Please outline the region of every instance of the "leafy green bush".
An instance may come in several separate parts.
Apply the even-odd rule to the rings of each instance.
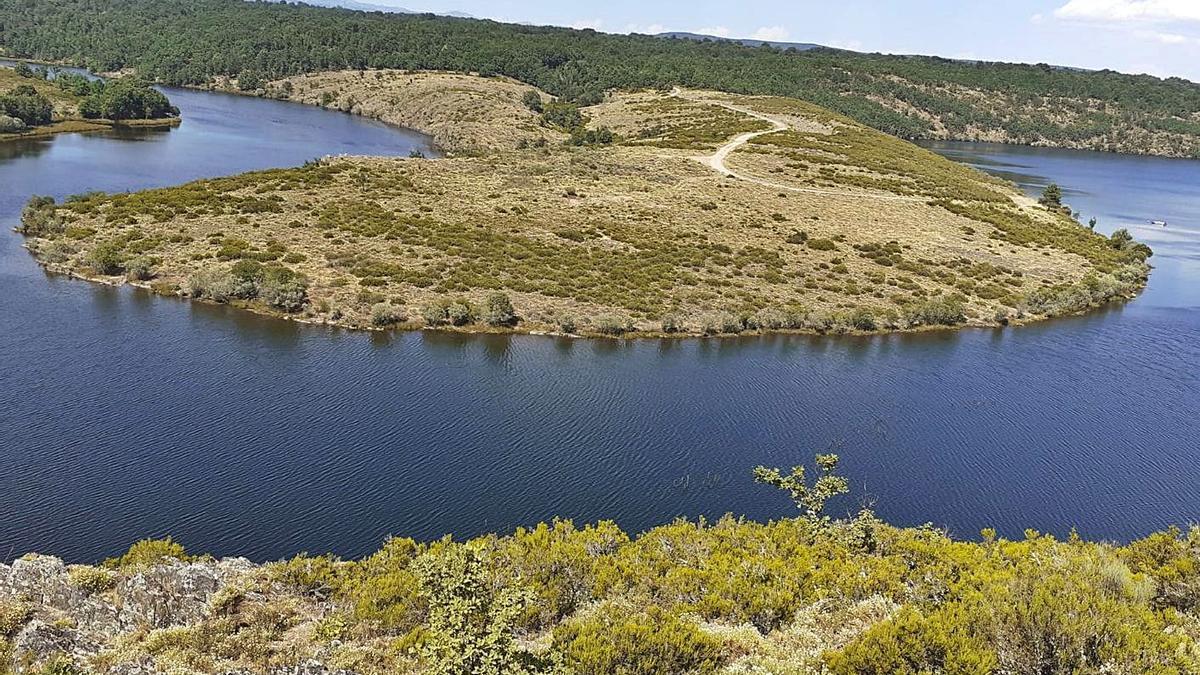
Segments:
[[[92,94],[80,104],[80,113],[86,118],[101,118],[113,120],[152,119],[178,116],[179,110],[171,105],[167,97],[144,82],[133,78],[122,78],[107,82],[100,90]]]
[[[541,95],[536,89],[529,89],[522,95],[522,103],[530,110],[536,113],[541,113],[543,110],[543,103]]]
[[[462,326],[473,322],[475,318],[474,311],[469,302],[462,299],[450,301],[446,308],[447,321],[454,326]]]
[[[909,326],[934,326],[938,325],[951,326],[966,322],[965,307],[961,301],[949,298],[935,298],[907,308],[905,312],[905,319]]]
[[[143,539],[133,544],[126,553],[119,557],[107,559],[104,564],[107,568],[132,569],[156,565],[166,562],[179,561],[189,561],[193,558],[187,554],[185,548],[169,536],[163,539]]]
[[[446,545],[424,555],[413,563],[420,581],[421,592],[428,602],[427,636],[421,650],[423,659],[428,665],[427,672],[439,675],[458,675],[468,673],[483,675],[505,675],[522,671],[522,651],[517,644],[514,635],[517,620],[523,610],[525,599],[523,595],[510,589],[496,589],[489,584],[484,563],[476,551],[466,545]]]
[[[597,317],[593,321],[593,329],[601,335],[618,336],[631,332],[634,328],[632,320],[626,317],[605,314]]]
[[[132,281],[142,281],[151,279],[154,276],[152,263],[147,257],[139,256],[125,262],[124,267],[127,280]]]
[[[720,641],[703,633],[697,626],[654,606],[642,610],[608,602],[587,617],[566,622],[554,630],[553,649],[561,655],[567,667],[579,675],[651,675],[661,673],[713,673],[722,665],[722,647]]]
[[[438,326],[448,322],[449,320],[446,304],[439,303],[427,304],[421,308],[421,313],[422,319],[427,326]]]
[[[8,637],[16,633],[33,616],[33,607],[25,603],[11,600],[0,600],[0,638]]]
[[[301,275],[288,268],[269,266],[264,270],[262,279],[258,287],[258,297],[271,307],[287,312],[293,313],[302,310],[308,301],[308,284],[306,279]]]
[[[49,99],[39,92],[31,85],[23,84],[16,87],[6,94],[0,96],[0,112],[20,120],[27,126],[33,126],[49,124],[52,119],[53,107]]]
[[[221,303],[227,302],[231,299],[239,297],[239,293],[244,292],[244,282],[240,282],[231,275],[227,270],[216,268],[206,268],[193,273],[186,281],[186,287],[188,294],[195,298],[206,299]]]
[[[22,211],[18,232],[30,236],[45,236],[61,233],[64,229],[64,224],[57,212],[55,201],[53,197],[36,195],[31,197]]]
[[[69,570],[68,579],[72,585],[91,595],[101,593],[114,587],[117,581],[116,575],[105,569],[85,565],[73,567]]]
[[[112,240],[98,245],[87,254],[84,261],[89,270],[97,274],[106,275],[118,274],[123,270],[124,254],[124,247],[122,241]]]
[[[481,318],[486,323],[493,326],[511,326],[517,322],[517,317],[511,301],[506,294],[497,292],[491,294],[486,298]]]
[[[371,321],[374,326],[379,327],[388,327],[402,322],[406,320],[406,316],[402,308],[391,304],[387,302],[381,302],[374,304],[371,310]]]

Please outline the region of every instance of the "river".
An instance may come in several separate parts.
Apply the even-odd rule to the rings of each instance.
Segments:
[[[988,525],[1017,537],[1026,528],[1121,540],[1200,519],[1200,294],[1200,162],[986,145],[934,144],[935,150],[1016,180],[1032,193],[1051,178],[1067,187],[1067,200],[1106,231],[1125,225],[1155,249],[1155,270],[1145,295],[1126,305],[1028,327],[859,338],[774,337],[672,341],[583,341],[531,336],[465,336],[423,332],[383,335],[313,327],[44,274],[10,231],[29,195],[142,189],[343,153],[405,155],[414,147],[430,152],[426,138],[357,117],[269,100],[169,89],[185,120],[179,129],[61,136],[0,147],[0,561],[31,550],[87,562],[118,552],[139,537],[170,534],[193,550],[270,560],[302,551],[362,555],[392,533],[424,539],[506,530],[559,516],[585,521],[612,519],[634,532],[679,516],[779,517],[794,512],[784,498],[750,480],[754,464],[789,466],[826,451],[839,452],[854,492],[833,506],[840,514],[867,504],[896,525],[932,523],[969,538]]]

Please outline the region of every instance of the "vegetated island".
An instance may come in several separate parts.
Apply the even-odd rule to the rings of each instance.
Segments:
[[[901,138],[972,140],[1200,158],[1200,85],[1181,79],[1036,65],[954,60],[934,57],[869,54],[822,48],[801,51],[747,46],[727,41],[706,42],[418,14],[384,14],[283,3],[234,0],[59,0],[32,4],[26,0],[0,0],[0,54],[69,62],[100,72],[131,69],[150,79],[172,85],[202,86],[218,78],[235,78],[252,90],[269,81],[296,75],[342,69],[415,69],[486,73],[511,77],[581,106],[597,103],[605,91],[676,86],[804,99]]]
[[[1162,531],[1125,545],[1085,541],[1073,533],[1066,541],[1030,529],[1022,540],[1006,540],[987,528],[976,541],[955,539],[932,527],[900,528],[886,524],[869,511],[833,521],[823,513],[826,500],[847,490],[846,480],[835,474],[836,456],[817,456],[817,476],[758,468],[756,478],[791,493],[802,515],[765,523],[725,517],[715,522],[678,520],[631,537],[609,521],[581,528],[563,520],[462,542],[389,538],[376,553],[355,561],[313,554],[265,564],[190,555],[172,539],[144,540],[102,565],[65,564],[58,558],[30,554],[0,567],[0,672],[54,674],[109,673],[501,674],[564,673],[595,675],[627,673],[902,675],[924,673],[1008,674],[1200,673],[1200,529]]]
[[[49,269],[112,283],[134,282],[164,293],[233,304],[296,319],[358,328],[431,327],[601,335],[734,334],[750,331],[871,332],[942,326],[1007,324],[1075,312],[1136,293],[1145,283],[1150,251],[1123,231],[1106,238],[1077,222],[1054,193],[1038,204],[1010,185],[804,101],[690,90],[611,92],[601,104],[582,109],[512,80],[442,73],[354,71],[297,77],[268,84],[271,95],[364,113],[429,131],[455,156],[447,159],[329,157],[298,168],[263,171],[131,194],[75,196],[60,204],[34,197],[21,218],[29,250]]]
[[[12,68],[0,66],[0,141],[62,133],[92,131],[119,126],[158,127],[179,125],[179,110],[171,105],[166,96],[139,79],[129,77],[110,80],[91,79],[74,73],[54,70],[50,67],[32,67],[23,62]]]

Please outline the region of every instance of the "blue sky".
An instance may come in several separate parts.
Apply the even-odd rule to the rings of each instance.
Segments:
[[[958,58],[1036,62],[1167,76],[1179,76],[1200,82],[1200,0],[742,0],[609,0],[602,2],[565,2],[559,0],[365,0],[377,4],[399,5],[418,11],[462,11],[481,18],[591,28],[608,32],[656,32],[682,30],[730,36],[817,43],[865,51],[933,54]]]

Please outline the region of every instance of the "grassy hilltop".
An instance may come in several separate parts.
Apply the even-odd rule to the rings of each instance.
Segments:
[[[101,566],[67,565],[55,558],[31,555],[0,567],[0,672],[72,673],[95,672],[246,673],[297,672],[486,674],[553,673],[596,675],[648,673],[799,674],[1175,674],[1200,673],[1200,531],[1167,530],[1123,546],[1029,532],[1020,540],[1007,540],[986,529],[977,541],[956,540],[931,527],[899,528],[882,523],[868,511],[834,522],[820,514],[825,499],[845,489],[838,476],[823,471],[816,480],[759,470],[760,478],[794,491],[805,515],[764,524],[727,517],[715,522],[677,521],[632,537],[608,521],[580,528],[565,520],[463,542],[390,538],[379,551],[358,561],[307,555],[264,565],[191,556],[174,541],[143,541]],[[818,458],[829,469],[837,458]]]
[[[597,106],[580,109],[510,80],[436,73],[346,71],[265,82],[262,93],[402,122],[434,133],[454,156],[448,159],[330,158],[298,168],[266,171],[126,195],[81,195],[59,205],[36,200],[25,212],[29,247],[47,267],[109,282],[133,281],[169,294],[179,293],[315,321],[362,327],[438,325],[601,334],[644,333],[729,334],[750,330],[865,331],[1007,323],[1072,312],[1135,293],[1145,279],[1144,247],[1094,234],[1058,209],[1039,205],[1002,182],[801,100],[695,91],[613,93]]]
[[[0,47],[12,55],[51,60],[66,59],[104,72],[132,68],[144,76],[175,84],[203,85],[221,77],[239,78],[251,90],[263,82],[294,75],[346,69],[429,69],[506,75],[581,104],[595,103],[606,90],[683,87],[805,99],[898,137],[996,141],[1173,156],[1200,156],[1200,86],[1184,80],[1074,70],[1048,66],[953,61],[934,57],[904,57],[820,49],[799,52],[747,47],[729,42],[700,42],[424,15],[396,15],[237,0],[58,0],[51,2],[0,0]]]

